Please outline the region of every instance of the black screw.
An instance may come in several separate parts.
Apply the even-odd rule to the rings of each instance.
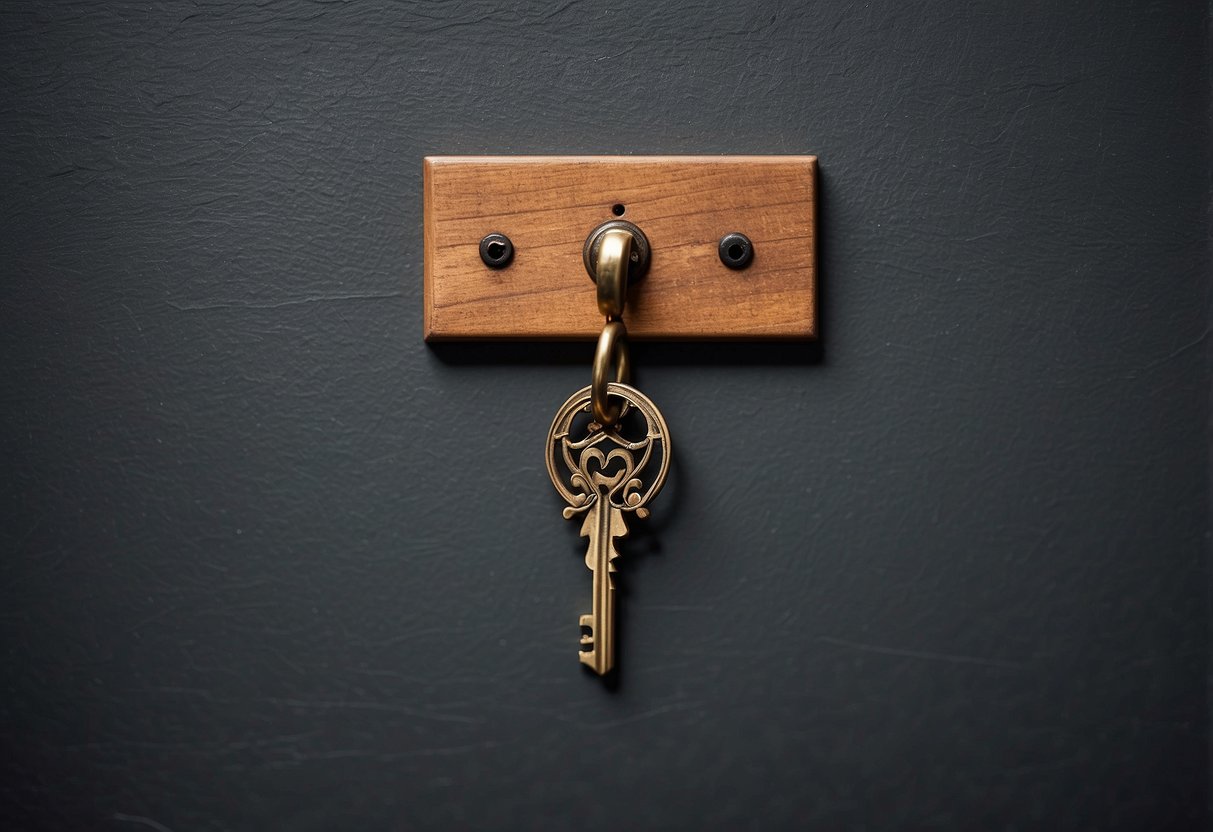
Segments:
[[[728,268],[738,270],[746,268],[751,264],[754,254],[754,246],[748,237],[738,232],[734,232],[725,235],[719,242],[718,251],[721,262]]]
[[[514,248],[512,242],[506,235],[498,233],[490,233],[481,240],[479,246],[479,254],[485,265],[494,269],[504,268],[510,264],[514,255]]]

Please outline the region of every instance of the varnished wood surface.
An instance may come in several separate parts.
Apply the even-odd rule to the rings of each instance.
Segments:
[[[523,157],[429,157],[424,161],[425,294],[425,336],[427,340],[584,339],[596,337],[603,324],[595,304],[595,287],[582,265],[582,248],[587,235],[602,222],[617,218],[615,206],[624,206],[621,217],[641,227],[654,251],[648,275],[631,287],[625,317],[630,337],[658,339],[808,339],[816,336],[815,295],[815,156],[730,157]],[[746,270],[734,271],[722,265],[716,247],[724,233],[745,233],[754,242],[755,258]],[[496,271],[485,266],[477,253],[480,239],[492,231],[508,235],[517,249],[511,266]]]

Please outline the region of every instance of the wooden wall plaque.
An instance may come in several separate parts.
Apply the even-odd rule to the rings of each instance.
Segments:
[[[647,275],[630,285],[625,320],[630,338],[697,340],[742,339],[804,340],[816,337],[815,156],[619,157],[523,157],[429,157],[424,160],[424,315],[426,340],[595,339],[602,328],[594,284],[583,266],[582,249],[588,234],[603,222],[622,218],[642,228],[653,254]],[[740,231],[753,241],[754,257],[748,268],[733,271],[721,262],[717,249],[721,236]],[[516,252],[508,268],[486,267],[479,254],[480,239],[494,231],[510,237]]]

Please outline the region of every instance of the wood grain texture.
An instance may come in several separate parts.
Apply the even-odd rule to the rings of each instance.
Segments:
[[[582,250],[586,237],[598,224],[617,218],[612,207],[623,205],[623,218],[641,227],[653,250],[649,272],[630,289],[625,319],[631,337],[658,339],[808,339],[816,336],[815,291],[815,156],[621,157],[430,157],[424,161],[425,241],[425,336],[427,340],[511,339],[590,339],[597,336],[602,322],[595,303],[595,287],[583,267]],[[723,266],[717,253],[718,239],[733,230],[746,234],[754,242],[754,262],[738,272]],[[496,271],[483,264],[477,251],[480,239],[490,232],[505,233],[517,250],[511,266]]]

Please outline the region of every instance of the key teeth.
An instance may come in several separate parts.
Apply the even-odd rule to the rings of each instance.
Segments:
[[[590,631],[581,635],[580,642],[581,645],[594,645],[593,615],[582,615],[580,618],[580,627]],[[581,656],[592,655],[592,651],[583,651]]]

